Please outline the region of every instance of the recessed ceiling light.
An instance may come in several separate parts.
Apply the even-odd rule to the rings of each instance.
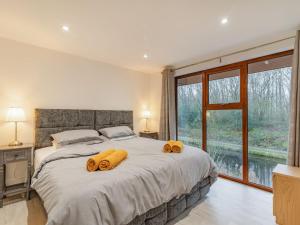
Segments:
[[[264,62],[267,66],[269,63],[269,61],[267,60]]]
[[[221,20],[221,24],[223,24],[223,25],[228,23],[228,18],[224,18]]]
[[[144,59],[148,59],[148,54],[144,53],[146,54],[143,55]]]
[[[62,28],[63,31],[68,32],[69,31],[69,27],[67,25],[63,25]]]

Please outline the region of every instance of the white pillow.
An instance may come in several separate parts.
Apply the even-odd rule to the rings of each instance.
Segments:
[[[99,129],[99,132],[106,137],[110,139],[112,138],[116,138],[130,136],[135,134],[132,130],[132,129],[127,126],[118,126],[116,127],[112,127]]]
[[[135,138],[138,136],[135,134],[133,135],[131,135],[123,137],[118,137],[110,139],[110,140],[115,141],[127,140],[130,139]]]
[[[89,130],[85,129],[87,130],[72,130],[64,131],[59,133],[53,134],[51,136],[53,139],[53,143],[55,143],[55,145],[60,146],[60,147],[65,145],[78,143],[81,142],[85,142],[95,140],[102,140],[99,135],[99,133],[95,130]]]

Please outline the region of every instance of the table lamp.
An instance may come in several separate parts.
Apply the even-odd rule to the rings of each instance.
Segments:
[[[22,122],[25,121],[25,114],[23,109],[22,108],[12,107],[10,108],[8,108],[6,119],[7,122],[14,122],[15,124],[15,139],[10,144],[9,142],[9,146],[19,146],[23,144],[23,143],[17,140],[17,134],[18,136],[17,130],[18,122]]]
[[[150,111],[146,110],[143,112],[143,117],[146,121],[146,127],[144,131],[145,132],[149,132],[148,127],[148,119],[149,119],[151,114]]]

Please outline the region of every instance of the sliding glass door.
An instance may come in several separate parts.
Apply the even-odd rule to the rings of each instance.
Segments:
[[[177,138],[187,144],[201,148],[208,152],[217,164],[220,173],[223,177],[267,190],[271,190],[272,180],[272,171],[278,163],[286,163],[287,151],[288,124],[291,71],[291,58],[292,50],[242,62],[231,65],[208,70],[182,77],[176,78],[177,96]]]
[[[272,171],[278,163],[285,164],[287,157],[288,133],[288,127],[290,99],[291,65],[292,59],[292,55],[288,55],[271,59],[258,61],[248,64],[248,138],[249,178],[249,182],[270,187],[272,184]]]
[[[242,179],[243,162],[242,161],[243,152],[242,137],[242,115],[241,110],[207,110],[207,150],[210,155],[218,166],[219,172],[225,175],[237,178]]]

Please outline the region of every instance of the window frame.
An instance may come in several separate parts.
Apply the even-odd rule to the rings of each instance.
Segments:
[[[294,54],[292,49],[285,51],[268,55],[251,59],[238,62],[227,65],[196,72],[180,76],[175,77],[175,90],[176,124],[176,139],[178,136],[178,103],[177,94],[178,81],[179,79],[198,75],[203,73],[202,80],[202,142],[202,146],[199,146],[205,151],[207,151],[207,120],[206,116],[208,110],[229,110],[240,109],[242,112],[242,139],[243,148],[242,155],[243,166],[242,179],[236,178],[222,174],[218,175],[221,177],[244,184],[250,186],[255,187],[267,191],[272,192],[272,188],[258,184],[252,183],[249,180],[248,174],[249,170],[248,163],[248,65],[252,63],[269,60]],[[225,72],[235,70],[240,69],[240,102],[229,103],[219,104],[221,103],[213,104],[209,104],[209,75],[221,72]]]

